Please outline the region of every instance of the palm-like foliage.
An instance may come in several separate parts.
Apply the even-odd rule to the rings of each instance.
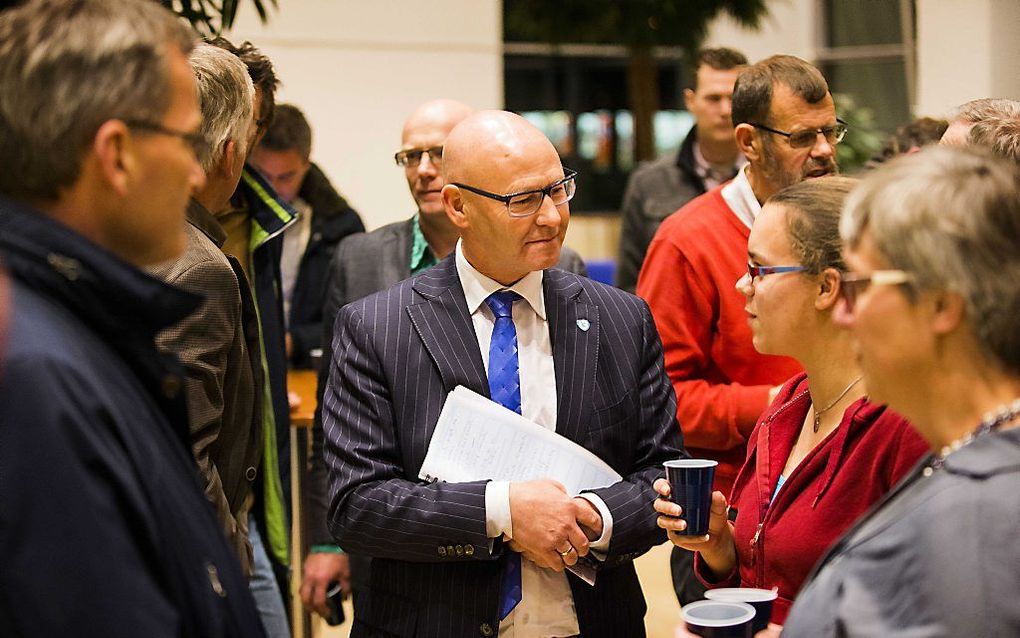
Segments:
[[[659,46],[680,47],[689,59],[703,44],[710,24],[719,15],[726,14],[746,28],[756,28],[767,13],[765,0],[560,0],[554,3],[547,0],[504,0],[504,27],[506,41],[625,45],[629,50],[628,73],[628,100],[634,117],[635,155],[638,159],[648,159],[654,156],[653,116],[659,105],[659,100],[653,48]]]
[[[240,0],[158,0],[162,4],[190,22],[197,30],[207,35],[217,35],[232,26],[236,17],[240,4]],[[250,4],[256,11],[263,23],[268,20],[267,6],[278,7],[277,0],[249,0]]]

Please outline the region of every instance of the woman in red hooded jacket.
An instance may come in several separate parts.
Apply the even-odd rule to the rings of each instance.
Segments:
[[[759,352],[791,356],[801,362],[806,372],[788,381],[759,421],[748,443],[748,456],[737,477],[728,506],[723,494],[714,492],[709,534],[703,538],[669,534],[673,543],[696,553],[696,573],[708,587],[744,586],[779,590],[771,621],[781,625],[797,593],[815,563],[843,532],[905,474],[927,450],[926,444],[900,415],[868,401],[850,335],[830,320],[840,294],[841,273],[847,270],[840,253],[838,228],[841,204],[857,180],[837,176],[803,181],[772,196],[754,223],[748,243],[749,271],[736,285],[745,296],[755,347]],[[668,530],[684,530],[680,507],[665,499],[656,500],[660,526]],[[655,488],[664,497],[669,495],[669,484],[661,478]]]

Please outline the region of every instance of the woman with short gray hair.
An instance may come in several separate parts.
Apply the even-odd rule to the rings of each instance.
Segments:
[[[783,636],[1019,636],[1020,544],[1015,529],[1020,516],[1020,365],[1020,169],[977,150],[940,147],[897,159],[867,177],[847,201],[841,229],[848,264],[854,272],[845,277],[842,306],[836,318],[852,332],[858,344],[860,363],[872,400],[887,403],[908,418],[933,450],[875,510],[843,537],[817,566],[790,613]]]

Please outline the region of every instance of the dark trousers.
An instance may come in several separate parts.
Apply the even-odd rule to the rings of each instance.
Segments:
[[[671,553],[670,562],[673,586],[678,600],[681,606],[695,601],[704,599],[706,589],[696,576],[694,570],[694,553],[674,546]]]

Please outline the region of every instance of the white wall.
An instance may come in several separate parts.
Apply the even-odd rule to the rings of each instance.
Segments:
[[[816,31],[815,27],[817,6],[815,0],[771,0],[767,3],[769,14],[762,22],[759,31],[746,30],[726,15],[719,18],[710,26],[707,46],[726,46],[742,51],[752,63],[771,55],[780,53],[796,55],[810,61],[814,57],[816,48]]]
[[[918,95],[916,112],[920,114],[944,115],[963,102],[982,97],[1002,97],[1020,99],[1020,3],[1016,0],[917,0]]]
[[[269,24],[263,27],[247,3],[229,37],[234,42],[250,40],[273,60],[282,85],[276,100],[297,104],[307,116],[313,129],[313,157],[360,214],[369,229],[407,217],[415,210],[401,171],[391,157],[399,147],[402,122],[418,103],[437,97],[456,98],[478,108],[500,108],[503,102],[501,3],[497,0],[432,0],[425,2],[406,0],[281,0],[279,10],[271,13]]]

